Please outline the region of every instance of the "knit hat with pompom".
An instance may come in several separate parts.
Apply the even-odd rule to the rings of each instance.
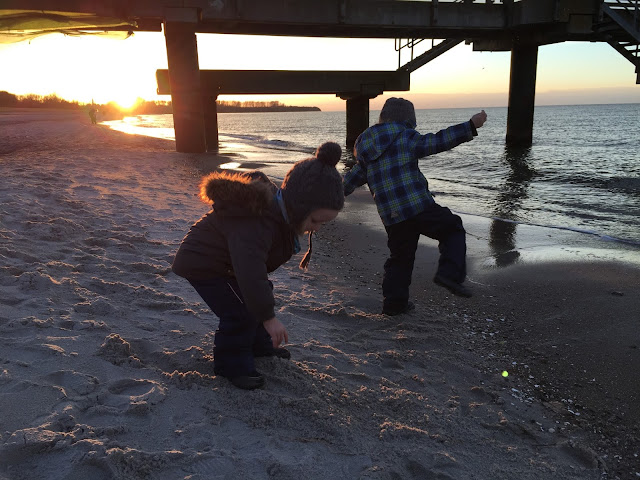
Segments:
[[[314,210],[322,208],[340,211],[344,205],[344,190],[341,176],[337,170],[336,166],[341,156],[341,148],[336,142],[326,142],[315,151],[315,156],[298,162],[287,173],[281,186],[283,198],[288,212],[291,224],[298,225]]]
[[[326,142],[315,151],[315,156],[298,162],[291,168],[285,177],[281,187],[283,199],[292,225],[297,226],[303,222],[313,210],[319,209],[342,210],[344,203],[344,191],[342,178],[336,168],[341,156],[341,148],[336,142]],[[309,248],[300,263],[300,268],[306,269],[309,263],[312,251],[312,232],[309,232]]]

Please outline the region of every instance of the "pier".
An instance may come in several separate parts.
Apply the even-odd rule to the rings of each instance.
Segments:
[[[45,31],[80,32],[92,30],[164,31],[169,69],[157,71],[158,94],[171,94],[177,150],[183,152],[218,151],[216,97],[221,94],[316,93],[335,94],[346,101],[346,145],[351,147],[358,135],[368,126],[369,100],[387,91],[410,91],[410,74],[463,41],[471,45],[474,51],[511,51],[511,67],[506,134],[506,145],[525,146],[532,143],[538,46],[567,41],[606,42],[635,66],[636,83],[640,83],[640,0],[459,0],[453,1],[339,0],[135,0],[3,0],[0,10],[0,35],[18,34],[27,28]],[[211,33],[313,37],[362,38],[396,38],[398,50],[411,51],[411,60],[394,71],[350,72],[241,71],[199,70],[196,33]],[[412,48],[424,39],[439,39],[430,49],[414,58]]]

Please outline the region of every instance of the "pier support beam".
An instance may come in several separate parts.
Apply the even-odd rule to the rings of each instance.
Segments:
[[[218,144],[214,99],[219,95],[269,94],[333,94],[346,101],[347,147],[352,147],[359,134],[369,127],[369,100],[376,97],[386,91],[408,91],[410,87],[410,73],[406,71],[297,71],[275,70],[201,70],[199,87],[203,96],[200,101],[204,106],[204,130],[209,151],[215,151]],[[156,71],[158,94],[171,94],[174,99],[174,79],[169,70],[160,69]],[[176,137],[178,132],[176,125]]]
[[[217,101],[217,95],[207,95],[205,92],[202,96],[202,103],[204,111],[204,124],[207,152],[217,153],[219,150],[219,143],[216,99]]]
[[[346,100],[346,148],[352,149],[358,136],[369,127],[369,116],[370,112],[369,101],[371,97],[359,94],[353,95],[343,94],[339,94],[340,99]]]
[[[511,67],[507,121],[506,145],[511,146],[531,146],[532,142],[537,64],[538,45],[526,45],[514,43],[511,54]]]
[[[171,91],[174,124],[177,152],[201,153],[206,151],[205,126],[200,84],[200,76],[195,29],[195,24],[184,22],[167,22],[165,24],[165,34]]]

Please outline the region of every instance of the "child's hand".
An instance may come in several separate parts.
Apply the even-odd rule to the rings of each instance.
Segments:
[[[263,322],[263,326],[272,338],[273,346],[274,348],[278,348],[282,343],[288,343],[288,334],[286,329],[282,323],[275,317],[272,318]]]
[[[472,116],[471,120],[475,127],[478,128],[482,127],[485,122],[487,119],[487,115],[483,109],[481,112],[476,114]]]

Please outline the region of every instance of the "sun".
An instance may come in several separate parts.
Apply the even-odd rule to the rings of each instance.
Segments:
[[[131,94],[127,93],[119,93],[114,100],[115,102],[121,109],[126,110],[131,109],[140,99],[136,94],[132,93]]]

